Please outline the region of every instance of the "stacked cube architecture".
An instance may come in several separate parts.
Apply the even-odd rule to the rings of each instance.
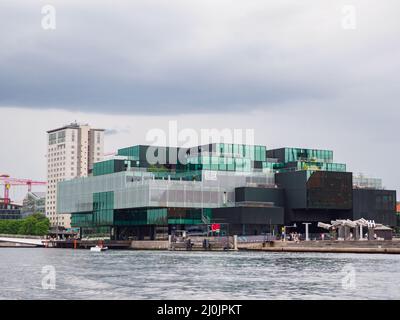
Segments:
[[[346,170],[346,165],[334,162],[333,151],[295,148],[284,148],[267,150],[266,146],[216,143],[189,148],[163,147],[140,145],[120,149],[112,159],[95,163],[89,176],[59,182],[57,196],[57,214],[71,214],[71,226],[80,228],[82,236],[97,234],[107,235],[114,239],[163,239],[176,230],[199,230],[211,224],[220,224],[222,234],[253,235],[279,232],[283,226],[296,225],[298,232],[303,232],[304,223],[311,222],[310,231],[319,233],[318,222],[328,222],[338,219],[356,219],[363,218],[390,226],[396,226],[396,191],[383,189],[381,180],[355,176]]]

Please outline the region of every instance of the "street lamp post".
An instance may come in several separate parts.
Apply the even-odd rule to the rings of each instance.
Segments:
[[[304,240],[309,241],[309,225],[312,223],[301,223],[305,225],[305,226],[306,239]]]

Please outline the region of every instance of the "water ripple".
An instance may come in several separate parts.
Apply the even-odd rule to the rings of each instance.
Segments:
[[[0,299],[231,299],[400,299],[400,256],[391,255],[304,253],[211,252],[123,251],[110,251],[102,253],[95,253],[85,250],[2,248],[0,252],[0,283],[2,287]],[[42,266],[53,265],[56,271],[56,288],[52,290],[42,289]],[[342,286],[343,267],[351,265],[355,272],[354,287],[349,288]]]

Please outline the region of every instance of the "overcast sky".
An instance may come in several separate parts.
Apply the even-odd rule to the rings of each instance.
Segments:
[[[177,120],[179,128],[238,128],[255,130],[255,142],[269,147],[294,146],[333,149],[337,162],[347,163],[349,170],[383,178],[385,187],[400,190],[399,158],[400,88],[400,2],[396,0],[375,1],[265,0],[167,0],[120,1],[34,0],[0,0],[0,174],[46,180],[46,130],[67,124],[75,120],[110,130],[106,138],[106,151],[112,151],[120,147],[146,142],[146,133],[153,128],[167,128],[169,120]],[[41,7],[49,4],[56,8],[56,30],[43,30]]]

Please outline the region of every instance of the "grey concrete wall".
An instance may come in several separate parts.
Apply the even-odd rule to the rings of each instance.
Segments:
[[[168,241],[150,241],[143,240],[139,241],[132,241],[131,244],[131,249],[142,250],[168,250]]]
[[[276,252],[321,252],[344,253],[393,253],[400,254],[400,240],[394,240],[392,241],[309,241],[307,242],[303,241],[299,243],[291,242],[275,241],[266,243],[265,246],[261,243],[239,243],[238,246],[239,250],[273,251]]]

